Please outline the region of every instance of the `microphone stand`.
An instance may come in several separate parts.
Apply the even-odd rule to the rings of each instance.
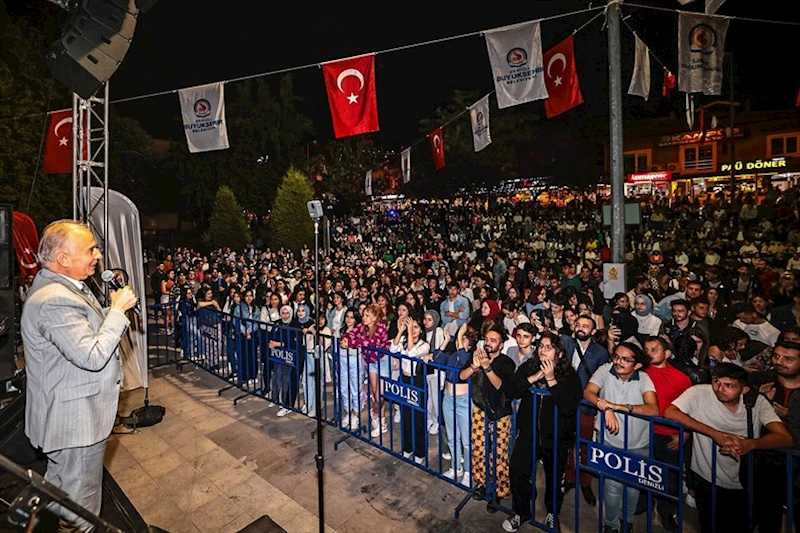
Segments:
[[[315,457],[316,466],[318,473],[318,504],[319,532],[324,533],[324,487],[323,478],[324,464],[323,447],[324,443],[323,436],[322,411],[322,390],[321,381],[323,377],[320,367],[325,360],[324,352],[322,348],[319,323],[320,313],[319,270],[319,218],[314,218],[315,256],[315,318],[316,322],[315,329],[315,349],[314,353],[315,367],[314,371],[316,403],[315,410],[317,437],[317,453]]]

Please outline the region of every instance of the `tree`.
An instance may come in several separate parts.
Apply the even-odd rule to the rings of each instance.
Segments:
[[[232,190],[226,186],[221,186],[218,190],[214,201],[209,228],[209,244],[213,247],[229,247],[234,250],[242,250],[251,240],[250,233],[241,208],[238,203]]]
[[[325,159],[328,172],[321,188],[324,194],[330,195],[331,203],[337,213],[352,213],[366,199],[364,191],[364,178],[367,170],[377,168],[385,154],[379,149],[371,135],[359,135],[331,141],[325,147],[328,155]]]
[[[43,134],[48,123],[47,111],[70,106],[67,90],[50,78],[43,62],[44,38],[39,30],[27,22],[22,16],[12,17],[7,13],[5,1],[0,0],[0,86],[0,136],[2,142],[0,149],[0,199],[14,205],[15,209],[26,212],[33,218],[39,228],[56,219],[72,216],[72,180],[70,175],[43,175],[40,168]],[[48,10],[47,4],[42,9]]]
[[[244,208],[257,212],[266,212],[271,206],[282,177],[293,164],[305,167],[306,157],[302,140],[313,136],[313,122],[295,109],[300,99],[294,92],[292,77],[287,75],[280,79],[276,98],[272,93],[270,84],[263,78],[235,83],[226,88],[226,112],[231,149],[192,154],[188,153],[185,143],[181,141],[168,155],[163,166],[178,183],[178,190],[184,201],[181,211],[202,226],[207,222],[214,191],[223,184],[230,187],[240,199]]]
[[[289,248],[297,253],[303,245],[312,245],[313,229],[311,220],[308,214],[307,202],[313,199],[313,191],[306,176],[292,166],[285,175],[276,196],[270,222],[271,246],[278,248],[282,247]]]

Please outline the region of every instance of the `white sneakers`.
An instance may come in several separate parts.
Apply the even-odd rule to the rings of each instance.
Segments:
[[[471,481],[470,472],[465,472],[461,480],[461,484],[469,488],[471,487]]]
[[[340,426],[344,429],[348,429],[350,426],[350,415],[348,414],[342,417]]]
[[[394,411],[393,422],[396,423],[400,423],[401,421],[401,414],[399,405],[395,404]]]
[[[387,421],[385,417],[381,417],[380,422],[374,416],[371,418],[372,426],[371,433],[370,433],[373,438],[379,437],[381,433],[388,433],[388,425]]]
[[[435,435],[439,433],[439,424],[434,422],[434,423],[429,424],[428,431],[430,435]]]
[[[456,470],[455,472],[453,468],[451,468],[449,469],[443,473],[443,476],[449,479],[456,479],[456,477],[461,478],[465,475],[463,470],[458,470],[456,474]]]
[[[281,408],[276,414],[276,416],[281,417],[283,417],[291,413],[291,410],[287,408],[283,407],[285,408]]]

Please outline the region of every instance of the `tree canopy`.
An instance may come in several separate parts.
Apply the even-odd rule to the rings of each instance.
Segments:
[[[307,202],[313,199],[313,192],[307,177],[301,172],[292,166],[287,172],[277,192],[270,222],[270,244],[276,248],[288,248],[298,252],[303,245],[311,245],[313,236],[313,225],[308,213]]]
[[[223,247],[230,247],[235,250],[242,250],[252,239],[242,211],[231,188],[222,185],[218,190],[215,198],[210,219],[208,234],[208,244],[215,248]]]

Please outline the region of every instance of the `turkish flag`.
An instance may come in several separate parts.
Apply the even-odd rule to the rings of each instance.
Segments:
[[[548,96],[545,102],[545,110],[547,118],[551,118],[578,106],[584,102],[581,92],[575,64],[573,36],[570,36],[543,54],[543,61],[545,72],[545,80]]]
[[[61,174],[72,173],[73,167],[73,153],[72,148],[73,126],[72,109],[68,110],[55,112],[50,115],[47,138],[45,144],[43,165],[42,172],[45,174]]]
[[[796,97],[795,103],[795,107],[796,107],[800,108],[800,90],[798,90]]]
[[[374,64],[374,54],[370,54],[353,58],[322,64],[322,69],[331,112],[335,136],[339,138],[366,133],[374,132],[379,130]]]
[[[662,97],[668,97],[672,90],[676,88],[676,79],[675,75],[665,68],[663,68],[663,76]]]
[[[30,274],[35,275],[41,267],[39,260],[36,254],[39,244],[39,238],[36,226],[32,219],[28,215],[14,210],[13,215],[13,240],[18,265],[20,273],[24,277]]]
[[[429,134],[429,139],[433,157],[435,169],[439,171],[445,166],[444,151],[442,129],[438,128]]]

